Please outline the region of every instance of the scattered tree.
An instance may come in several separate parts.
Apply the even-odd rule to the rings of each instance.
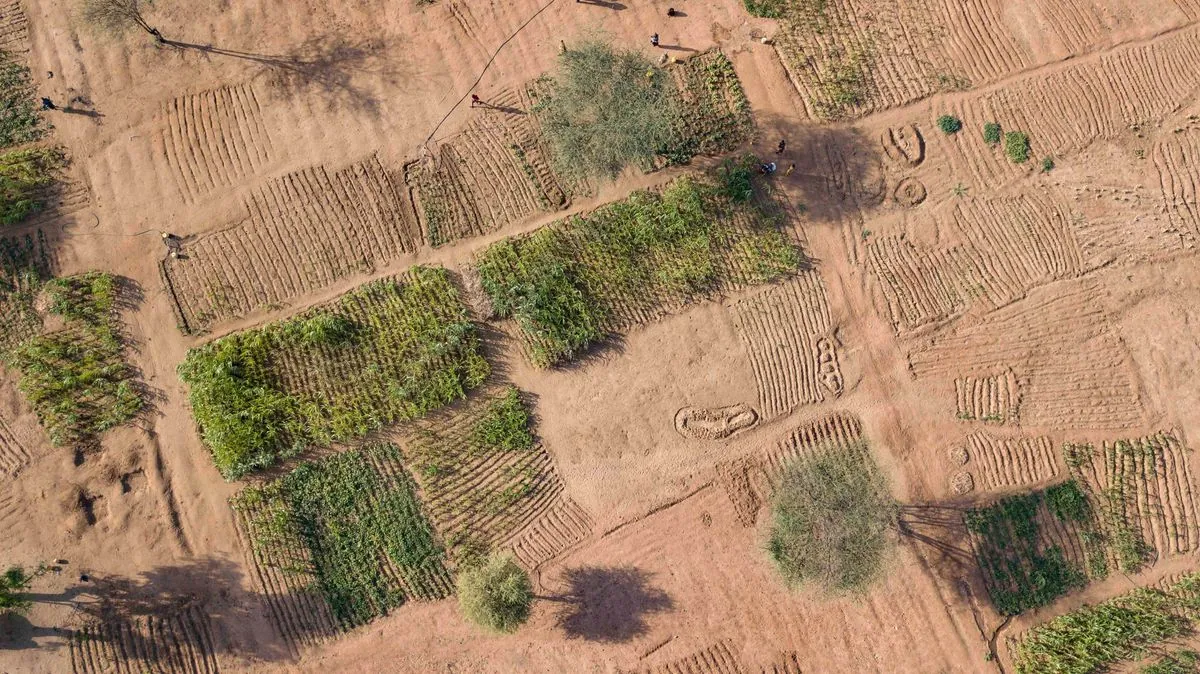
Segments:
[[[1012,162],[1019,164],[1028,161],[1030,153],[1030,140],[1028,135],[1022,132],[1016,131],[1010,131],[1004,135],[1005,149],[1005,153]]]
[[[114,34],[120,34],[131,28],[136,27],[144,31],[160,42],[164,41],[160,32],[146,21],[142,13],[142,0],[82,0],[82,16],[85,21],[102,30]]]
[[[983,138],[987,144],[994,146],[999,144],[1002,139],[1002,128],[1000,124],[995,122],[989,122],[984,125],[983,130]]]
[[[590,41],[561,53],[557,74],[541,81],[539,100],[534,110],[540,121],[557,167],[565,174],[577,178],[614,177],[630,165],[649,165],[671,144],[675,105],[673,98],[674,86],[667,74],[635,50],[617,51],[605,42]]]
[[[35,575],[27,572],[22,566],[12,566],[0,578],[0,615],[12,613],[21,614],[27,612],[32,603],[24,593],[28,588]]]
[[[773,521],[767,549],[785,580],[792,585],[814,582],[836,592],[865,590],[878,576],[882,570],[896,518],[896,506],[891,497],[884,477],[872,460],[866,446],[832,448],[797,460],[786,466],[773,498]]]
[[[963,125],[962,121],[958,118],[951,115],[942,115],[937,120],[938,127],[946,134],[954,134],[960,131]]]
[[[492,555],[480,564],[460,571],[457,583],[460,607],[464,615],[473,622],[489,630],[502,633],[512,633],[528,619],[533,598],[532,585],[528,575],[509,555]]]

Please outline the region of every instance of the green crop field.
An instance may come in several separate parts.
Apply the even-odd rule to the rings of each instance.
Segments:
[[[133,418],[142,409],[143,399],[133,383],[134,373],[123,357],[123,348],[116,312],[117,280],[107,273],[91,272],[86,274],[53,280],[45,285],[50,313],[63,317],[65,325],[61,330],[33,337],[16,346],[8,356],[8,362],[21,373],[19,387],[34,408],[54,443],[61,444],[87,439]]]
[[[302,463],[284,476],[264,486],[247,487],[231,501],[260,563],[283,569],[286,573],[307,579],[325,601],[339,626],[345,630],[365,623],[412,599],[437,599],[450,595],[453,585],[441,545],[417,498],[415,484],[402,465],[400,451],[391,444],[373,444],[316,461]]]
[[[658,192],[642,191],[582,216],[569,218],[524,236],[511,238],[490,246],[476,258],[482,284],[499,318],[514,318],[529,359],[542,368],[567,361],[611,333],[650,319],[676,306],[708,296],[722,288],[767,282],[795,271],[801,262],[800,250],[775,225],[774,218],[751,202],[736,203],[717,186],[695,177],[682,177]]]
[[[371,282],[332,302],[283,321],[224,337],[190,351],[178,372],[190,388],[190,400],[200,431],[222,473],[229,479],[267,467],[308,447],[357,438],[386,425],[419,417],[462,397],[485,380],[490,372],[468,312],[445,269],[416,267],[402,277]]]

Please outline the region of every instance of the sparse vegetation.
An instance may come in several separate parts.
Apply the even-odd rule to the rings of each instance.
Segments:
[[[528,619],[533,599],[532,585],[527,573],[509,556],[493,555],[481,564],[461,570],[458,577],[458,590],[460,609],[469,620],[491,631],[502,633],[512,633]]]
[[[962,129],[963,125],[962,121],[958,118],[951,115],[943,115],[938,117],[936,124],[942,132],[946,134],[956,134]]]
[[[896,519],[896,507],[884,477],[872,460],[864,443],[851,447],[826,450],[798,458],[786,466],[775,490],[772,505],[773,520],[767,550],[785,580],[793,586],[811,582],[833,592],[860,592],[866,590],[881,573],[890,543],[890,535]]]
[[[989,145],[999,145],[1003,137],[1001,124],[990,121],[983,126],[983,140]]]
[[[52,148],[34,148],[7,152],[0,156],[0,224],[7,225],[16,224],[44,208],[44,190],[54,184],[65,161],[62,151]]]
[[[412,598],[439,598],[446,595],[449,581],[444,565],[444,552],[418,502],[414,484],[400,463],[400,451],[393,445],[375,444],[312,462],[305,462],[269,485],[248,487],[233,500],[233,506],[249,521],[253,545],[266,559],[277,559],[296,566],[292,571],[313,576],[315,587],[328,602],[340,625],[349,628],[363,624]],[[295,549],[307,551],[297,558]]]
[[[1155,588],[1140,588],[1097,605],[1084,607],[1032,628],[1014,641],[1014,660],[1018,674],[1091,674],[1103,671],[1122,661],[1141,658],[1146,648],[1191,631],[1192,625],[1190,618],[1200,606],[1200,574],[1190,574],[1163,590]]]
[[[508,387],[500,396],[490,402],[483,416],[475,422],[474,439],[478,444],[507,451],[526,450],[532,448],[534,440],[530,428],[530,419],[528,411],[521,400],[519,391],[514,387]]]
[[[743,203],[749,201],[754,195],[754,157],[744,157],[740,159],[725,159],[717,170],[718,182],[718,190],[721,196],[733,203]]]
[[[1195,674],[1200,671],[1200,654],[1195,651],[1183,649],[1164,655],[1155,662],[1142,668],[1139,674]]]
[[[52,442],[59,445],[90,438],[131,419],[142,409],[143,399],[133,384],[134,372],[124,359],[116,312],[117,280],[108,273],[92,272],[86,274],[50,281],[45,288],[50,312],[64,318],[66,325],[59,331],[34,337],[17,346],[8,356],[8,362],[22,374],[18,386],[38,414]]]
[[[714,185],[686,176],[675,181],[660,192],[636,192],[623,201],[608,204],[585,216],[576,216],[525,236],[508,239],[486,249],[477,259],[481,280],[498,317],[515,317],[531,361],[540,368],[568,361],[621,324],[620,311],[649,310],[699,297],[719,285],[757,283],[777,278],[795,269],[800,261],[798,249],[755,206],[732,204]]]
[[[1027,134],[1017,131],[1009,131],[1004,136],[1004,150],[1007,157],[1014,163],[1020,164],[1028,161],[1030,154],[1030,140]]]
[[[460,398],[485,379],[489,371],[468,313],[444,269],[416,267],[401,280],[386,279],[367,284],[326,305],[289,320],[225,337],[190,351],[178,372],[191,389],[189,396],[197,423],[220,471],[230,479],[271,465],[306,448],[357,438],[388,423],[416,418]]]
[[[34,304],[44,282],[51,277],[50,260],[46,252],[43,235],[39,230],[36,235],[30,234],[20,237],[0,237],[0,360],[5,359],[9,350],[42,330],[42,318]]]
[[[1044,157],[1041,162],[1041,170],[1043,173],[1047,173],[1051,171],[1055,168],[1055,160],[1051,157]]]
[[[0,51],[0,130],[0,147],[8,147],[33,142],[42,137],[45,130],[36,107],[35,98],[36,91],[32,84],[29,69],[15,60],[7,53]]]
[[[864,49],[842,54],[829,54],[823,64],[824,68],[819,86],[820,96],[814,104],[818,115],[828,120],[841,119],[851,108],[864,104],[867,99],[869,80],[870,54]]]
[[[1046,500],[1051,512],[1058,518],[1065,522],[1088,522],[1092,520],[1093,514],[1090,504],[1085,493],[1076,480],[1072,479],[1058,485],[1052,486],[1046,490]]]

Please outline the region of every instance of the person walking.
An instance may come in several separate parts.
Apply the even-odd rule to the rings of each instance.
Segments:
[[[41,109],[45,111],[46,110],[58,110],[57,106],[53,103],[51,99],[47,97],[41,97]]]
[[[781,139],[776,150],[776,154],[783,154],[786,148],[786,139]]]
[[[471,94],[471,102],[470,107],[474,108],[482,104],[480,97],[476,94]]]
[[[677,15],[677,11],[673,7],[669,7],[671,8],[668,8],[667,13],[668,17],[674,17]]]
[[[785,176],[790,176],[794,171],[796,167],[796,163],[791,163],[785,173]]]
[[[657,33],[653,33],[650,38],[650,42],[653,47],[658,47],[660,43],[659,34]]]

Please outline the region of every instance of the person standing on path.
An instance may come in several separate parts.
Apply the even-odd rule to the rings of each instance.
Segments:
[[[781,139],[776,150],[776,154],[783,154],[786,148],[786,139]]]
[[[471,94],[471,102],[470,107],[474,108],[483,104],[480,98],[477,94]]]
[[[41,108],[43,111],[48,110],[58,110],[57,106],[53,103],[51,99],[47,97],[41,97]]]
[[[650,38],[650,42],[653,47],[658,47],[660,42],[658,33],[653,33]]]

